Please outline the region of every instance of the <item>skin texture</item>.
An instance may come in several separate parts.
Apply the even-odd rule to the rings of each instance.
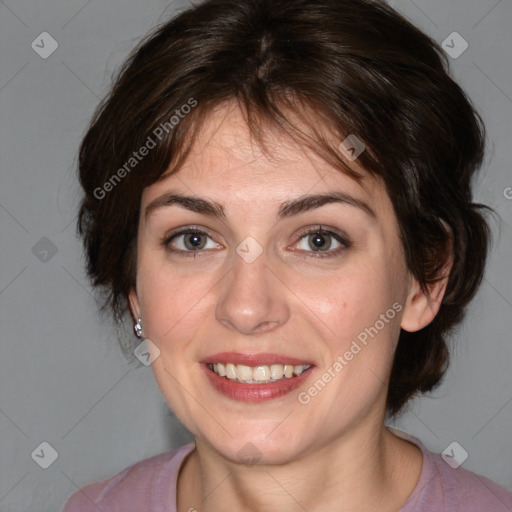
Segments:
[[[386,394],[392,362],[400,328],[412,331],[425,327],[436,315],[447,282],[442,280],[430,289],[435,301],[429,302],[407,270],[400,243],[396,218],[384,186],[353,162],[349,164],[366,177],[360,185],[310,152],[302,150],[283,134],[269,130],[270,157],[253,140],[241,114],[234,104],[227,104],[211,113],[182,169],[143,190],[138,238],[137,280],[129,298],[133,316],[142,318],[144,333],[162,352],[151,366],[160,390],[171,408],[196,438],[196,450],[186,459],[178,483],[178,510],[221,510],[340,510],[397,511],[415,487],[421,473],[422,455],[418,448],[392,434],[384,427]],[[233,400],[219,393],[210,384],[199,361],[218,352],[277,353],[309,361],[315,366],[299,389],[279,398],[256,403]],[[299,402],[297,393],[308,390],[366,328],[374,325],[396,302],[402,307],[307,405]],[[349,204],[331,203],[279,220],[276,215],[283,203],[305,195],[336,192],[347,193],[367,203],[375,213],[375,217]],[[170,192],[216,201],[224,208],[225,220],[195,212],[178,205],[154,208],[146,219],[145,208],[164,194]],[[348,248],[333,237],[327,251],[319,253],[309,246],[312,236],[300,239],[306,230],[320,227],[349,239]],[[168,237],[189,226],[209,232],[204,249],[183,254],[169,252],[169,248],[185,251],[185,236]],[[237,246],[250,235],[264,251],[250,264],[236,253]],[[244,465],[238,452],[246,446],[257,464]]]

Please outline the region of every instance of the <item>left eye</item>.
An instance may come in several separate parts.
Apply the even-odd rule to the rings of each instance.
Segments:
[[[320,228],[314,228],[302,233],[299,241],[295,244],[294,249],[311,255],[322,256],[333,256],[351,246],[349,240],[338,233]],[[196,229],[187,229],[169,236],[162,240],[162,244],[166,247],[168,251],[177,255],[190,256],[202,251],[223,249],[223,246],[217,243],[207,232]]]
[[[210,238],[206,233],[199,231],[187,231],[174,235],[167,243],[177,250],[184,251],[196,251],[206,249],[215,249],[221,247]]]
[[[331,232],[319,229],[311,231],[302,235],[301,239],[297,245],[298,249],[306,251],[323,252],[331,251],[337,249],[343,245],[347,245],[339,236]]]

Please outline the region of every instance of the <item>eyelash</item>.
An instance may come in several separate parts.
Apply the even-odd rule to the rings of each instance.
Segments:
[[[350,241],[347,236],[328,229],[323,229],[320,225],[313,228],[310,228],[300,234],[298,243],[309,236],[317,234],[327,234],[339,243],[341,246],[333,250],[321,251],[304,251],[298,250],[296,251],[298,256],[304,258],[326,258],[335,257],[352,246]]]
[[[352,246],[352,244],[347,237],[331,230],[326,230],[319,225],[313,228],[310,228],[299,235],[299,239],[296,244],[309,236],[317,234],[327,234],[342,245],[335,250],[319,251],[310,251],[294,250],[300,258],[327,258],[334,257]],[[190,226],[166,236],[162,239],[161,243],[168,252],[185,257],[196,257],[197,254],[212,249],[200,249],[195,251],[191,250],[186,251],[179,249],[174,249],[169,245],[174,239],[180,236],[193,234],[197,234],[202,236],[206,236],[213,240],[213,236],[207,231],[202,228]]]

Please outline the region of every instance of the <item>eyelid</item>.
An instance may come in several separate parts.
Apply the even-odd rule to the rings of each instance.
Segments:
[[[288,248],[292,247],[309,235],[320,233],[328,234],[341,244],[341,247],[334,250],[320,251],[305,251],[296,249],[292,249],[292,251],[297,252],[300,256],[308,258],[312,257],[317,258],[326,258],[339,255],[339,253],[351,247],[352,243],[349,237],[344,233],[339,231],[339,230],[321,225],[317,225],[302,230],[295,236],[299,236],[299,241],[295,242],[290,246]]]
[[[203,234],[205,234],[213,239],[213,235],[211,231],[206,228],[202,226],[196,225],[186,225],[174,229],[169,232],[167,231],[163,237],[163,241],[164,240],[170,241],[174,237],[183,234],[191,232],[197,232]]]
[[[348,245],[352,244],[351,243],[348,236],[345,233],[338,230],[337,229],[322,225],[318,225],[307,228],[300,232],[300,239],[310,234],[323,233],[327,234],[332,235],[341,243]]]
[[[308,258],[312,257],[317,258],[325,258],[335,256],[352,246],[351,240],[345,233],[333,228],[320,225],[304,228],[293,236],[298,239],[291,246],[286,247],[297,253],[302,257]],[[214,243],[223,247],[220,243],[216,241],[217,235],[212,233],[209,229],[198,225],[188,225],[179,227],[164,235],[160,243],[170,252],[188,256],[194,255],[214,250],[212,249],[185,250],[179,249],[172,249],[170,246],[171,241],[178,236],[182,236],[187,234],[196,233],[206,236],[211,239]],[[320,251],[307,251],[290,248],[296,245],[307,236],[316,234],[323,233],[333,237],[342,246],[334,250]]]
[[[216,241],[217,236],[203,226],[189,225],[179,227],[164,235],[161,240],[161,245],[170,252],[191,255],[195,255],[206,251],[210,251],[213,249],[200,249],[196,251],[186,251],[179,249],[174,249],[170,248],[170,243],[174,238],[188,234],[196,233],[209,237],[215,244],[223,246],[222,244]]]

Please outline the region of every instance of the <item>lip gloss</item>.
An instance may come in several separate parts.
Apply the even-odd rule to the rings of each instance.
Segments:
[[[301,375],[290,378],[285,378],[272,382],[257,384],[251,384],[243,383],[220,376],[210,369],[206,363],[202,363],[201,366],[205,372],[207,377],[214,388],[220,393],[234,400],[250,402],[260,402],[284,396],[299,387],[303,381],[307,378],[312,367],[304,371]]]

